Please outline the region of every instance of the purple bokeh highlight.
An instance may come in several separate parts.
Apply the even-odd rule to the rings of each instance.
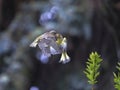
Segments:
[[[32,90],[40,90],[38,87],[34,86],[33,86],[29,89]]]
[[[58,14],[57,14],[59,9],[57,8],[59,7],[53,6],[50,10],[43,13],[42,13],[40,17],[39,22],[41,25],[45,25],[46,23],[51,22],[55,20]]]

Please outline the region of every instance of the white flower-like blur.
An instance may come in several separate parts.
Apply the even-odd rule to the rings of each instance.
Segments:
[[[61,56],[61,58],[59,62],[62,62],[64,64],[69,62],[70,61],[70,57],[68,56],[66,52],[63,52]]]

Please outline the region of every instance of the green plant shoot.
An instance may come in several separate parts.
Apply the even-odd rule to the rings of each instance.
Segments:
[[[114,85],[115,89],[120,90],[120,63],[118,61],[118,65],[116,67],[118,71],[118,73],[117,74],[113,72],[114,78]]]
[[[97,52],[92,52],[89,57],[88,61],[86,62],[87,66],[84,72],[86,76],[88,79],[88,83],[92,85],[96,84],[97,82],[96,78],[99,76],[100,72],[98,71],[100,67],[100,64],[102,60],[100,57],[100,54],[99,56]]]

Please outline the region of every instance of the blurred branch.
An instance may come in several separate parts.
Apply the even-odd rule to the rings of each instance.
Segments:
[[[2,26],[2,0],[0,0],[0,30]]]

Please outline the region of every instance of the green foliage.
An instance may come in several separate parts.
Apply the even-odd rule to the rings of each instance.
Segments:
[[[86,61],[87,66],[84,72],[86,76],[88,79],[89,84],[92,84],[93,85],[97,83],[97,80],[96,79],[100,73],[98,70],[100,66],[100,64],[102,60],[98,54],[97,52],[92,52],[90,55],[90,56],[87,62]]]
[[[120,90],[120,63],[118,61],[118,65],[116,67],[118,71],[118,73],[117,74],[113,72],[114,78],[114,87],[118,90]]]

